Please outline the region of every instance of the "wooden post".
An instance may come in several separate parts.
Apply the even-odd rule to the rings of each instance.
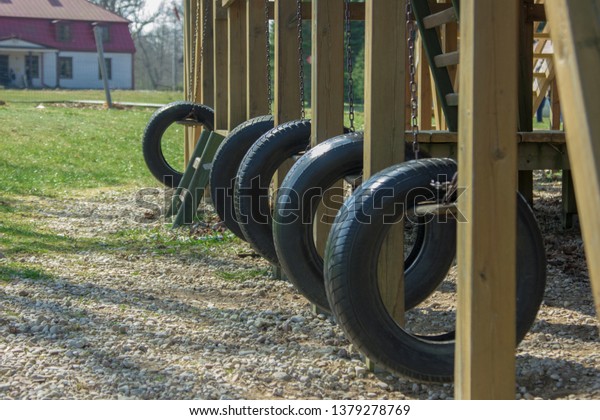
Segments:
[[[365,179],[385,168],[404,160],[405,96],[405,86],[406,69],[405,65],[406,43],[406,22],[404,2],[393,0],[380,0],[366,2],[365,85],[365,130],[364,173]],[[404,302],[403,259],[397,257],[403,255],[403,223],[398,223],[393,227],[382,248],[378,271],[383,300],[390,314],[401,324],[404,320]]]
[[[195,16],[196,9],[195,6],[197,0],[184,0],[184,22],[183,26],[184,38],[184,44],[183,48],[184,58],[184,72],[183,76],[184,96],[187,101],[193,101],[193,81],[191,76],[192,68],[192,62],[194,38]],[[184,127],[184,167],[186,167],[194,150],[194,129],[191,127]]]
[[[562,110],[566,128],[567,145],[578,206],[585,249],[597,314],[600,320],[600,234],[600,219],[597,214],[600,207],[600,120],[597,116],[600,109],[600,81],[597,76],[600,71],[600,28],[598,24],[598,16],[600,9],[600,0],[581,0],[577,1],[557,0],[547,0],[546,11],[551,27],[551,34],[555,53],[554,60],[558,81],[558,88],[563,105]]]
[[[213,22],[212,15],[213,9],[212,0],[201,0],[200,21],[204,26],[204,22],[208,26],[200,31],[201,48],[202,54],[200,65],[200,78],[201,84],[199,102],[210,107],[214,107],[214,65],[213,58],[214,54],[213,27]],[[205,34],[206,39],[203,38]]]
[[[275,0],[274,17],[274,106],[273,114],[276,126],[288,121],[301,119],[300,92],[298,77],[299,69],[296,2],[291,0]],[[292,164],[291,160],[279,167],[274,178],[274,185],[275,189],[279,188]],[[279,267],[274,266],[274,277],[283,279],[283,274]]]
[[[432,89],[429,63],[422,42],[422,38],[419,38],[417,43],[419,54],[419,60],[417,73],[418,75],[418,110],[419,128],[422,130],[432,130],[433,104],[433,95]]]
[[[268,114],[270,106],[268,99],[267,73],[269,64],[267,57],[266,47],[268,34],[265,22],[265,6],[264,1],[254,0],[246,0],[246,43],[247,92],[246,117],[249,119],[259,116]]]
[[[533,57],[534,23],[528,16],[528,9],[534,5],[534,0],[522,0],[522,4],[520,8],[519,41],[519,94],[518,98],[519,104],[518,129],[522,132],[529,132],[533,131],[533,124],[532,115],[534,114],[532,90],[533,82]],[[533,190],[534,186],[533,177],[533,171],[519,171],[518,184],[518,189],[531,206],[533,204]]]
[[[312,147],[330,138],[343,133],[344,101],[344,0],[312,0],[312,126]],[[334,195],[340,195],[343,187],[342,181],[322,197],[325,205],[321,205],[315,219],[315,230],[316,248],[323,253],[333,219],[339,209],[330,198]]]
[[[99,63],[105,94],[107,107],[112,109],[112,102],[108,79],[108,76],[105,58],[104,59],[104,54],[102,34],[102,28],[99,26],[95,26],[94,31]]]
[[[458,281],[457,330],[455,368],[457,399],[514,399],[515,392],[516,302],[516,226],[517,146],[516,142],[517,72],[519,0],[462,0],[461,5],[461,47],[459,125],[459,186],[466,191],[459,196],[458,207],[468,222],[459,224],[457,244]]]
[[[275,55],[274,78],[275,82],[274,91],[274,108],[275,126],[287,121],[295,120],[301,118],[299,84],[298,79],[299,67],[297,29],[296,2],[289,0],[275,0],[275,18],[274,33]]]
[[[228,85],[227,89],[228,97],[227,130],[230,131],[246,120],[247,113],[246,92],[247,84],[246,19],[246,3],[240,0],[234,2],[227,7],[228,47],[228,65],[227,69]]]
[[[222,7],[221,0],[213,0],[213,46],[214,84],[214,96],[213,94],[214,103],[215,121],[214,120],[215,130],[226,130],[228,126],[228,34],[227,9]]]

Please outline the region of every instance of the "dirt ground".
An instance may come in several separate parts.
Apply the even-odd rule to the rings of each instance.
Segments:
[[[221,243],[222,229],[213,230],[212,218],[191,233],[186,230],[175,233],[157,223],[138,223],[155,215],[134,201],[135,191],[99,191],[76,195],[68,201],[25,197],[11,204],[17,212],[30,212],[30,223],[64,242],[54,242],[49,252],[1,258],[6,263],[19,263],[38,270],[36,275],[23,271],[0,284],[0,399],[86,399],[105,398],[166,399],[314,399],[452,399],[452,384],[423,384],[380,371],[368,372],[360,356],[331,318],[313,313],[309,304],[287,282],[271,279],[270,267],[241,242],[229,239]],[[548,283],[544,301],[532,330],[518,348],[516,397],[526,399],[600,399],[600,337],[584,257],[584,248],[578,227],[563,231],[560,216],[560,184],[541,173],[537,177],[535,212],[543,231],[548,261]],[[452,318],[453,298],[452,274],[441,290],[418,310],[427,313],[428,308],[447,309]]]

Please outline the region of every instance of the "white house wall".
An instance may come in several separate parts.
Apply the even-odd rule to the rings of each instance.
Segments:
[[[73,79],[59,79],[60,88],[85,89],[100,89],[104,87],[102,81],[98,76],[98,57],[97,53],[81,52],[60,52],[58,57],[72,57],[73,61]],[[111,89],[132,89],[133,85],[132,76],[132,55],[128,53],[105,53],[105,58],[112,58],[112,77],[109,81],[109,85]]]
[[[44,87],[48,87],[53,88],[57,87],[57,80],[56,76],[57,64],[56,60],[57,52],[49,52],[43,54],[43,79]]]

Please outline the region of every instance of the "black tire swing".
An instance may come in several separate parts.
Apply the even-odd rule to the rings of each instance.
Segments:
[[[210,177],[211,196],[216,213],[227,228],[239,238],[246,241],[244,234],[241,229],[235,212],[234,193],[237,176],[242,161],[248,151],[259,138],[270,130],[274,128],[274,119],[272,115],[266,115],[253,118],[241,124],[231,131],[222,142],[217,151],[213,160]],[[271,79],[270,70],[267,70],[267,102],[270,108],[272,100],[271,93]],[[268,34],[269,16],[265,7],[265,29]],[[266,41],[266,56],[270,56],[270,43],[268,35]]]
[[[452,380],[454,369],[454,331],[428,336],[413,334],[396,323],[384,306],[378,285],[377,264],[381,247],[392,223],[404,217],[414,209],[416,198],[439,199],[439,193],[430,183],[442,174],[450,180],[456,171],[456,163],[449,159],[424,159],[409,162],[389,168],[375,175],[360,187],[345,204],[337,216],[327,243],[325,259],[325,286],[330,306],[339,324],[353,343],[367,356],[392,372],[425,381],[448,382]],[[517,343],[522,340],[534,321],[543,297],[546,275],[545,252],[540,231],[532,211],[519,193],[517,204]],[[441,247],[442,252],[448,245],[438,242],[427,242],[427,248]]]
[[[279,261],[287,277],[298,289],[302,294],[323,311],[330,311],[325,290],[323,270],[323,259],[316,249],[314,238],[313,221],[324,193],[338,181],[361,174],[363,167],[363,133],[350,133],[333,138],[313,148],[300,158],[287,175],[279,190],[275,208],[273,226],[273,237]],[[448,220],[448,223],[425,223],[421,220],[413,225],[415,239],[409,253],[405,252],[405,307],[409,309],[419,304],[431,294],[444,279],[454,259],[455,253],[456,229],[454,220]],[[408,161],[414,159],[412,148],[406,143],[406,155]],[[428,244],[439,244],[433,247]]]
[[[163,152],[163,137],[168,128],[172,125],[178,123],[186,123],[202,125],[207,130],[212,131],[214,128],[214,113],[213,109],[207,106],[185,101],[177,101],[169,104],[161,108],[154,113],[146,127],[142,139],[142,147],[144,159],[149,170],[156,179],[168,187],[173,188],[178,186],[184,173],[174,168],[167,160]]]
[[[274,265],[279,265],[274,245],[272,231],[272,213],[271,198],[269,194],[271,181],[278,168],[291,158],[305,151],[310,147],[311,125],[310,121],[305,119],[303,94],[304,90],[304,79],[299,76],[300,92],[300,109],[301,119],[287,122],[275,127],[260,137],[247,152],[240,164],[233,190],[235,213],[235,218],[244,237],[256,252]],[[299,43],[299,62],[302,70],[303,57],[301,51],[302,41],[302,24],[301,1],[298,0],[297,24]]]

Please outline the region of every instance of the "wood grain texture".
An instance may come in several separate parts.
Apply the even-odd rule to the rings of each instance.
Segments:
[[[228,85],[227,89],[228,101],[227,129],[232,130],[246,120],[247,112],[246,91],[247,83],[246,18],[246,4],[242,1],[237,1],[229,5],[227,10],[228,46],[228,66],[227,71]]]
[[[461,97],[459,107],[459,186],[466,191],[458,199],[459,210],[469,222],[459,224],[457,244],[458,282],[457,324],[455,368],[455,395],[457,399],[515,399],[515,386],[516,234],[517,144],[514,140],[517,129],[517,81],[519,0],[491,0],[487,1],[463,0],[461,4],[461,62],[460,75]]]
[[[585,244],[585,251],[595,303],[596,311],[600,320],[600,234],[600,219],[597,212],[600,207],[600,119],[598,115],[600,111],[600,80],[598,76],[600,69],[600,27],[597,20],[600,15],[600,0],[580,0],[576,2],[563,0],[546,0],[546,10],[551,28],[551,33],[555,54],[554,60],[558,81],[558,88],[563,106],[562,110],[566,129],[567,145],[572,166],[571,170],[581,223],[582,234]]]
[[[246,78],[247,91],[246,104],[247,119],[251,119],[258,116],[267,115],[269,111],[268,89],[267,82],[267,68],[268,64],[266,51],[267,35],[265,25],[265,13],[263,0],[246,0],[246,65],[247,69]]]
[[[404,3],[392,0],[366,2],[365,92],[365,128],[364,173],[365,179],[381,170],[404,160],[405,105],[406,85],[406,23]],[[385,306],[399,324],[404,322],[404,286],[403,259],[397,256],[403,254],[403,229],[400,222],[398,227],[394,227],[384,242],[378,267],[380,288]]]

